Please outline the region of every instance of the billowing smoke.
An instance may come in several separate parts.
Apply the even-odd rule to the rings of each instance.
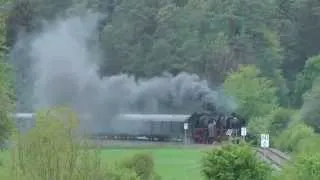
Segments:
[[[137,80],[132,76],[125,74],[101,78],[97,74],[97,63],[102,60],[99,54],[99,44],[95,37],[97,33],[97,23],[100,17],[95,14],[90,14],[84,17],[74,17],[58,21],[50,25],[45,25],[43,31],[30,40],[30,49],[29,53],[33,63],[34,84],[33,93],[34,99],[32,103],[35,110],[54,105],[70,105],[77,111],[83,113],[89,113],[94,116],[90,123],[92,128],[97,129],[110,120],[114,114],[121,113],[169,113],[186,112],[191,113],[196,110],[204,104],[213,106],[220,111],[233,111],[236,107],[234,100],[223,95],[222,91],[214,91],[210,89],[206,81],[201,80],[196,74],[180,73],[176,77],[166,73],[162,76],[149,79],[143,79]]]

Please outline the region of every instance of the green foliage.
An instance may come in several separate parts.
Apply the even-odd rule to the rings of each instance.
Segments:
[[[128,179],[132,180],[137,179],[134,172],[128,173],[129,170],[119,169],[111,169],[104,166],[100,160],[99,150],[90,149],[87,142],[80,139],[77,132],[78,122],[76,115],[69,108],[58,108],[50,110],[44,110],[37,113],[37,120],[36,127],[26,134],[21,135],[17,134],[12,151],[11,163],[12,179],[22,180],[27,179],[41,180],[46,179],[52,179],[56,180],[61,179],[67,180],[104,179],[110,176],[114,179]]]
[[[320,124],[319,120],[320,116],[319,110],[320,104],[318,100],[320,97],[320,77],[317,77],[314,81],[311,90],[304,94],[304,102],[302,107],[301,108],[301,117],[304,121],[304,122],[312,127],[318,132],[320,132]]]
[[[26,32],[25,36],[32,34],[40,28],[39,22],[44,19],[51,20],[57,17],[64,17],[73,14],[81,14],[89,8],[94,12],[98,11],[108,18],[101,28],[101,47],[106,57],[100,62],[100,73],[104,75],[117,74],[121,72],[126,72],[139,76],[152,76],[162,74],[164,70],[175,74],[181,71],[195,72],[215,84],[223,82],[230,71],[237,69],[240,64],[254,64],[261,70],[261,74],[271,80],[278,87],[277,94],[281,105],[289,106],[293,104],[302,105],[301,95],[309,89],[318,68],[316,62],[318,58],[320,36],[316,27],[319,22],[319,2],[312,0],[253,1],[245,0],[240,2],[234,0],[200,1],[190,0],[158,1],[134,0],[130,1],[74,0],[48,0],[42,1],[34,0],[25,2],[14,1],[15,5],[13,9],[9,14],[9,19],[5,25],[2,18],[0,43],[7,41],[12,45],[17,41],[17,34],[22,28]],[[24,87],[30,86],[28,72],[31,61],[20,58],[15,64],[17,68],[17,84]],[[31,95],[29,90],[25,92],[18,92],[19,100],[24,109],[29,108],[26,103]],[[294,90],[290,92],[290,96],[294,102],[288,100],[288,92],[287,84]],[[4,3],[13,1],[9,0],[3,0]]]
[[[121,168],[113,166],[106,166],[108,167],[104,170],[105,172],[105,174],[104,179],[117,180],[140,180],[137,176],[135,172],[131,169]],[[91,179],[91,178],[92,177],[88,178]]]
[[[288,125],[292,118],[291,116],[292,116],[293,111],[288,109],[282,108],[281,107],[271,112],[268,116],[268,120],[270,123],[269,127],[269,131],[272,136],[276,137],[284,130],[288,127]]]
[[[254,118],[258,120],[251,120],[250,123],[259,123],[259,124],[253,125],[251,125],[253,129],[257,129],[257,131],[254,132],[259,133],[268,132],[273,136],[278,136],[282,131],[286,129],[288,125],[291,120],[292,112],[292,110],[287,109],[280,107],[276,109],[275,109],[264,117],[262,117]],[[259,132],[258,129],[258,128],[262,130],[262,131]],[[259,126],[261,123],[260,127]],[[262,124],[262,128],[261,126]]]
[[[276,140],[275,146],[284,151],[291,152],[295,151],[300,141],[306,138],[311,137],[314,135],[314,130],[310,127],[301,122],[291,124],[285,131],[283,131],[279,136]]]
[[[100,12],[107,17],[107,23],[101,25],[101,46],[104,56],[98,65],[102,76],[121,73],[131,73],[138,77],[148,77],[162,74],[165,70],[175,74],[182,71],[195,72],[213,84],[223,83],[227,94],[235,97],[239,103],[239,114],[248,120],[250,133],[255,136],[262,132],[269,132],[273,143],[284,151],[311,152],[318,147],[319,137],[312,131],[320,132],[320,105],[318,101],[320,97],[320,55],[320,35],[318,31],[320,2],[313,0],[252,1],[220,0],[213,1],[179,0],[170,1],[158,0],[123,0],[119,1],[109,0],[105,1],[99,0],[44,0],[21,1],[1,0],[2,4],[13,2],[15,6],[10,13],[0,13],[0,99],[1,103],[0,114],[0,144],[8,138],[13,127],[13,121],[7,114],[15,109],[15,96],[12,85],[12,73],[7,63],[8,43],[11,47],[18,41],[18,33],[21,38],[29,37],[41,28],[39,23],[42,19],[51,21],[56,18],[87,12],[87,8]],[[76,116],[68,110],[62,109],[38,112],[37,127],[27,134],[17,136],[17,143],[13,151],[13,168],[17,177],[42,179],[48,176],[53,178],[62,176],[72,179],[83,178],[104,177],[107,173],[109,179],[134,179],[138,178],[147,179],[154,178],[154,166],[151,156],[139,154],[125,163],[125,168],[114,166],[102,167],[97,152],[89,151],[86,147],[79,144],[75,130],[78,125]],[[32,80],[30,70],[32,59],[22,55],[15,62],[18,104],[18,110],[30,111],[30,98],[32,94]],[[293,104],[296,108],[302,106],[299,117],[295,119],[291,117],[292,111],[283,107],[290,108]],[[68,173],[81,169],[80,177]],[[227,149],[236,154],[241,151]],[[212,159],[214,161],[226,163],[220,159]],[[225,153],[226,157],[232,157],[232,154]],[[241,178],[252,178],[241,174]],[[226,173],[225,177],[234,176]],[[288,98],[289,88],[290,92],[290,102]],[[287,127],[292,118],[293,123]]]
[[[320,6],[317,2],[308,0],[298,1],[284,0],[280,2],[259,0],[255,1],[244,0],[240,2],[235,0],[199,1],[190,0],[160,1],[133,0],[129,1],[74,0],[58,1],[47,0],[43,1],[35,0],[24,2],[17,1],[15,7],[9,15],[9,20],[6,25],[7,39],[12,46],[17,40],[18,31],[22,29],[26,31],[26,36],[35,33],[40,27],[39,22],[44,19],[51,20],[57,17],[64,17],[73,14],[82,14],[88,8],[95,12],[99,10],[106,18],[106,23],[101,25],[101,47],[105,56],[99,63],[100,72],[103,76],[125,72],[133,74],[139,77],[153,76],[161,74],[166,70],[174,74],[183,71],[194,72],[207,79],[210,83],[217,84],[222,83],[229,72],[238,68],[240,64],[254,64],[261,70],[260,74],[271,80],[278,88],[279,103],[286,106],[292,104],[288,99],[288,91],[287,84],[294,84],[294,78],[304,65],[308,57],[316,56],[319,51],[315,38],[320,37],[313,25],[318,23],[317,9],[310,9],[308,2],[315,7]],[[17,84],[25,88],[31,85],[28,74],[31,61],[20,58],[14,63],[17,68]],[[29,90],[18,92],[19,102],[24,109],[28,109],[29,99],[32,87],[28,87]],[[290,96],[301,96],[302,92],[298,93],[291,92]],[[299,79],[297,84],[301,84]]]
[[[9,113],[13,111],[15,108],[15,97],[13,85],[13,75],[11,67],[6,61],[7,59],[8,48],[6,46],[6,38],[5,40],[6,32],[6,28],[5,24],[6,18],[7,16],[4,14],[0,14],[0,99],[1,103],[0,114],[0,144],[3,144],[6,139],[10,136],[14,126],[13,127],[14,123],[12,119],[12,118],[9,117]],[[4,3],[9,2],[6,0],[2,2]]]
[[[255,117],[251,118],[248,124],[248,128],[250,131],[250,133],[256,134],[265,133],[269,131],[270,123],[269,119],[266,117]],[[258,138],[260,138],[259,136]]]
[[[13,119],[9,116],[9,113],[13,112],[15,105],[15,98],[14,91],[12,85],[12,78],[11,80],[12,75],[10,67],[4,62],[0,58],[0,99],[1,103],[0,114],[0,143],[2,144],[6,140],[7,140],[11,133],[14,127],[14,123]]]
[[[7,114],[14,110],[14,95],[12,87],[10,70],[5,62],[8,49],[5,44],[14,45],[21,30],[26,32],[21,34],[22,38],[30,36],[40,28],[39,23],[43,19],[51,21],[56,18],[86,12],[86,7],[100,12],[107,17],[107,22],[101,26],[101,46],[104,57],[99,63],[100,72],[103,76],[125,72],[133,74],[138,77],[148,77],[162,74],[165,70],[175,74],[182,71],[195,72],[213,84],[223,83],[227,94],[235,97],[239,103],[239,114],[248,120],[250,133],[256,135],[262,132],[269,132],[276,145],[286,151],[309,151],[317,147],[318,137],[313,131],[320,132],[318,101],[320,89],[319,67],[320,36],[318,32],[320,3],[314,0],[250,1],[221,0],[213,1],[178,0],[172,1],[141,0],[103,1],[99,0],[35,1],[17,2],[10,14],[2,14],[0,18],[0,99],[2,103],[0,110],[0,141],[4,141],[10,134],[13,123]],[[37,128],[18,141],[17,151],[24,158],[12,162],[20,162],[21,166],[15,166],[19,175],[27,168],[30,173],[23,177],[40,176],[37,167],[46,172],[58,165],[62,167],[57,169],[65,174],[71,162],[76,162],[71,157],[76,156],[78,159],[92,157],[92,162],[99,161],[92,153],[75,142],[73,129],[76,125],[66,129],[66,122],[58,121],[54,124],[42,120],[49,119],[77,119],[66,112],[63,117],[53,115],[51,110],[48,114],[42,112],[38,114]],[[149,179],[153,174],[153,162],[143,155],[137,155],[134,159],[140,163],[127,162],[127,168],[109,167],[102,171],[89,165],[89,169],[99,175],[108,171],[109,178],[120,179],[122,174],[129,174],[126,179],[135,178],[135,173],[141,178]],[[17,91],[19,110],[29,110],[32,86],[29,70],[32,60],[27,58],[20,58],[14,62],[17,73]],[[295,122],[286,129],[291,119],[291,110],[285,109],[293,105],[298,108],[302,105],[300,116],[303,122]],[[33,151],[44,157],[46,153],[52,155],[53,159],[50,163],[36,158],[36,154],[31,152],[35,146],[39,149]],[[76,163],[74,169],[91,164],[91,160],[82,160],[87,163]],[[26,162],[31,159],[33,167],[27,167]],[[288,100],[288,86],[290,90],[291,101]],[[58,156],[53,156],[58,150],[63,149]],[[60,159],[68,159],[69,165]],[[52,177],[61,175],[56,172]],[[3,4],[11,0],[2,0]],[[48,129],[44,133],[39,129]],[[47,142],[46,148],[41,146]],[[44,166],[44,162],[51,165]],[[60,162],[53,163],[54,159]],[[139,156],[143,157],[141,162]]]
[[[259,134],[264,133],[269,133],[272,139],[270,143],[272,146],[274,143],[274,139],[276,139],[287,127],[292,118],[291,119],[292,114],[292,110],[290,110],[283,108],[279,107],[268,114],[262,117],[255,117],[251,118],[248,124],[248,128],[250,132],[250,134],[255,135],[249,139],[253,144],[257,145],[259,142],[260,138]]]
[[[304,138],[299,141],[296,148],[295,147],[295,152],[298,153],[315,153],[319,151],[320,145],[320,138],[319,134],[314,134],[309,137]]]
[[[226,89],[227,94],[234,96],[238,100],[239,106],[240,106],[238,110],[241,115],[247,119],[254,117],[264,116],[274,110],[278,105],[278,99],[276,95],[277,88],[274,85],[272,81],[260,76],[261,75],[259,69],[252,65],[247,66],[242,66],[238,71],[231,74],[226,78],[224,85],[225,91]]]
[[[281,175],[278,179],[281,180],[302,180],[306,179],[311,180],[316,180],[320,179],[320,153],[318,152],[316,153],[311,153],[313,154],[307,153],[302,153],[295,157],[293,163],[289,164],[289,166],[285,167]]]
[[[311,57],[307,60],[303,70],[297,76],[297,78],[295,86],[295,97],[297,98],[295,103],[300,106],[301,106],[303,102],[302,99],[303,94],[304,94],[312,88],[312,85],[314,81],[320,74],[320,57],[318,54],[317,56]]]
[[[141,180],[143,180],[160,179],[160,178],[154,171],[154,161],[151,153],[139,153],[121,163],[123,167],[134,170],[134,171]]]
[[[271,170],[269,166],[260,160],[250,146],[243,144],[237,145],[231,144],[227,144],[220,147],[214,149],[206,153],[202,161],[202,173],[207,180],[213,179],[226,180],[264,180],[270,177]]]

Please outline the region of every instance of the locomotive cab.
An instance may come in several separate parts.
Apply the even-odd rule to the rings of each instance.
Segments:
[[[204,144],[211,143],[215,141],[219,142],[228,138],[229,135],[236,136],[240,135],[241,127],[244,127],[245,121],[237,115],[238,114],[233,113],[229,115],[219,114],[221,113],[201,112],[203,113],[196,112],[191,115],[186,121],[189,125],[188,135],[190,139],[191,139],[196,143]],[[231,130],[231,134],[227,135],[227,130]]]

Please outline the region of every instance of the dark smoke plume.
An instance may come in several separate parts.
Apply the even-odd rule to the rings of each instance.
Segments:
[[[34,84],[33,89],[33,99],[30,103],[35,110],[56,105],[71,105],[77,112],[93,114],[93,116],[90,122],[92,130],[97,130],[101,128],[117,113],[179,113],[184,112],[191,113],[196,110],[204,104],[209,105],[214,105],[217,110],[227,112],[233,111],[236,107],[236,103],[232,98],[224,96],[222,91],[214,91],[210,89],[207,82],[200,79],[196,74],[181,73],[176,76],[168,74],[158,77],[137,80],[132,76],[125,74],[101,78],[97,74],[97,63],[102,60],[99,54],[99,44],[95,37],[97,33],[97,23],[100,18],[97,14],[90,14],[84,17],[73,17],[62,20],[58,20],[53,24],[45,25],[42,32],[27,41],[30,47],[28,57],[32,58],[32,71]],[[12,57],[18,58],[27,55],[15,52]]]

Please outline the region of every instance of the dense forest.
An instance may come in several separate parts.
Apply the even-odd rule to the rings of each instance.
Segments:
[[[206,80],[212,88],[222,87],[225,94],[237,100],[237,112],[247,120],[249,133],[255,135],[266,132],[270,134],[272,146],[293,154],[308,153],[298,160],[302,168],[291,169],[289,179],[318,179],[319,175],[313,175],[310,171],[319,172],[319,165],[313,165],[320,160],[318,150],[320,142],[320,104],[318,99],[320,95],[320,35],[318,31],[320,27],[320,1],[311,0],[184,0],[48,0],[3,0],[0,12],[0,97],[2,104],[0,111],[0,142],[9,137],[13,124],[6,114],[16,109],[21,112],[33,111],[31,104],[34,87],[31,73],[33,64],[32,58],[23,54],[30,48],[23,44],[44,31],[43,25],[72,16],[82,16],[89,11],[99,13],[102,17],[98,25],[98,39],[101,52],[96,73],[102,78],[123,73],[131,75],[137,79],[146,79],[161,75],[165,72],[176,75],[182,72],[193,73]]]
[[[36,36],[41,30],[41,25],[44,20],[49,23],[58,18],[63,18],[73,15],[80,15],[90,11],[101,13],[104,17],[99,23],[99,36],[100,44],[103,54],[103,59],[99,64],[99,73],[101,77],[124,73],[131,74],[138,78],[148,78],[160,75],[164,72],[168,72],[174,75],[183,72],[194,73],[207,80],[213,87],[223,85],[226,92],[237,98],[239,105],[238,112],[247,119],[253,131],[272,131],[277,135],[279,129],[284,129],[292,121],[303,121],[302,126],[306,128],[312,127],[315,131],[319,131],[319,117],[318,108],[320,60],[319,52],[320,47],[317,43],[320,36],[317,32],[320,21],[319,11],[320,3],[313,0],[276,0],[272,1],[224,0],[203,0],[199,1],[189,0],[129,0],[109,0],[105,1],[93,0],[82,1],[74,0],[46,0],[42,1],[30,0],[11,2],[7,0],[11,5],[9,9],[3,10],[1,22],[1,34],[2,54],[8,55],[7,61],[14,64],[16,84],[16,96],[18,109],[22,111],[30,111],[26,98],[31,96],[29,72],[31,64],[31,58],[12,58],[9,53],[17,44],[20,39],[26,39],[31,36]]]
[[[161,74],[166,71],[176,74],[181,71],[194,72],[214,85],[223,83],[229,73],[238,70],[240,65],[252,64],[260,71],[259,76],[263,76],[272,81],[276,88],[279,104],[285,107],[300,108],[303,104],[303,94],[311,89],[313,81],[316,77],[318,48],[317,43],[318,5],[316,1],[305,0],[295,1],[290,0],[260,1],[201,1],[186,0],[180,1],[132,1],[120,0],[96,1],[80,1],[76,3],[71,0],[63,1],[44,1],[28,0],[17,2],[8,16],[6,32],[7,46],[12,47],[19,36],[25,36],[40,31],[40,22],[44,19],[49,21],[59,17],[64,17],[74,13],[82,13],[89,8],[102,13],[106,17],[101,24],[101,38],[105,61],[100,62],[100,76],[105,76],[122,72],[133,74],[138,77],[152,77]],[[19,72],[18,77],[24,77],[24,73],[28,71],[28,61],[18,62]],[[22,78],[20,82],[27,82]]]
[[[306,122],[317,129],[317,105],[316,101],[320,57],[317,56],[319,51],[317,27],[320,22],[319,9],[320,5],[317,1],[309,0],[241,1],[229,0],[225,1],[165,0],[158,1],[112,0],[104,1],[94,0],[80,1],[74,0],[54,1],[48,0],[42,1],[26,0],[15,2],[11,10],[4,13],[8,17],[5,21],[6,36],[3,45],[9,49],[16,44],[18,38],[31,36],[42,30],[40,23],[44,20],[50,22],[57,18],[61,18],[76,14],[83,14],[89,9],[95,12],[99,12],[105,17],[100,23],[100,39],[104,57],[99,66],[99,75],[106,76],[122,73],[132,74],[138,77],[152,77],[167,72],[174,74],[181,72],[195,73],[215,86],[223,84],[241,102],[246,100],[240,110],[248,119],[266,115],[277,106],[292,109],[301,109],[301,114]],[[27,87],[31,84],[28,80],[28,74],[30,66],[30,58],[24,58],[14,62],[16,70],[18,106],[23,110],[30,106],[22,101],[29,97],[31,92],[19,87]],[[255,104],[264,103],[266,109],[260,110]],[[246,97],[245,93],[252,95],[256,97]]]

